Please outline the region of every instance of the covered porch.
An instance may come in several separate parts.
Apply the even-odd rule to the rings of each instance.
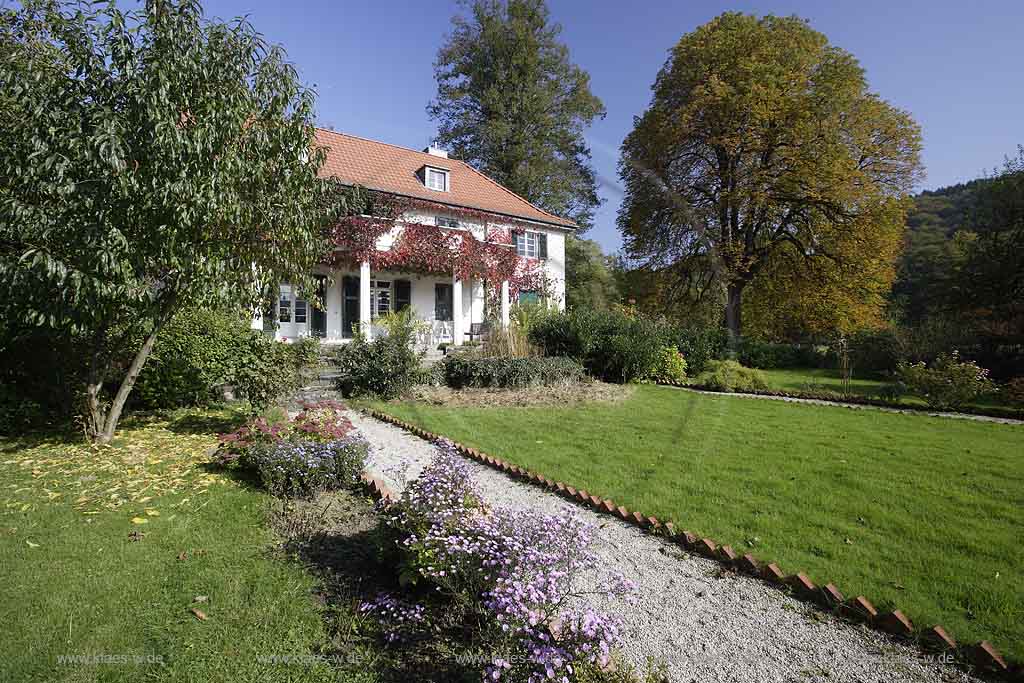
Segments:
[[[370,264],[364,261],[358,269],[320,267],[314,275],[318,283],[317,297],[310,297],[289,283],[281,284],[272,315],[256,318],[252,326],[285,341],[314,336],[327,344],[346,343],[362,332],[375,339],[383,330],[375,323],[382,315],[411,308],[416,319],[426,322],[417,340],[417,347],[427,351],[435,349],[441,344],[460,345],[470,338],[468,334],[474,326],[485,322],[485,283],[479,280],[462,280],[454,276],[417,274],[395,270],[371,271]],[[508,325],[510,305],[508,281],[499,285],[502,291],[500,317],[503,325]],[[323,302],[322,308],[313,303],[314,298]]]

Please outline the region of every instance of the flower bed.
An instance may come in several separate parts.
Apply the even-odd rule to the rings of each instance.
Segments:
[[[469,605],[482,616],[488,649],[495,654],[486,669],[487,680],[571,680],[577,666],[606,666],[613,648],[620,643],[619,620],[591,610],[564,608],[584,593],[577,585],[581,574],[595,568],[596,558],[588,551],[592,529],[573,514],[548,515],[506,508],[487,509],[482,505],[468,468],[451,442],[438,441],[439,454],[397,501],[385,508],[387,522],[402,553],[409,581],[425,580],[460,603]],[[619,594],[633,589],[630,582],[619,576],[611,584],[599,587],[602,592]],[[395,620],[395,638],[407,622]],[[401,612],[410,615],[408,605]]]
[[[285,497],[312,496],[321,491],[358,485],[368,452],[368,444],[356,431],[350,420],[342,412],[345,406],[335,401],[303,404],[303,410],[293,419],[271,423],[264,417],[257,418],[234,432],[221,436],[218,448],[214,455],[214,461],[223,466],[236,467],[253,475],[272,494]]]

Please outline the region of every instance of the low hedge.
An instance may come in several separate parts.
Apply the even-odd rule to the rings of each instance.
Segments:
[[[586,371],[580,363],[565,357],[497,357],[475,358],[458,355],[445,358],[441,363],[443,379],[446,385],[457,389],[467,387],[490,388],[517,388],[533,386],[548,386],[558,384],[577,384],[587,380]]]

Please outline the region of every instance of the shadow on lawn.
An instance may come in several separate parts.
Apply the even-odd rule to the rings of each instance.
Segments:
[[[242,411],[224,409],[213,412],[189,412],[172,413],[169,417],[168,430],[176,433],[195,434],[221,434],[233,431],[246,421],[246,416]]]
[[[324,607],[330,640],[319,654],[339,664],[340,669],[363,673],[371,669],[377,680],[395,683],[414,681],[479,681],[481,667],[459,663],[456,655],[476,651],[471,644],[471,619],[427,587],[399,586],[398,554],[386,551],[395,544],[367,499],[345,492],[333,492],[316,500],[285,503],[271,515],[272,526],[284,540],[279,549],[289,557],[300,562],[319,579],[318,599]],[[411,640],[387,644],[376,634],[372,622],[358,613],[360,602],[374,600],[382,591],[426,606],[429,628]]]

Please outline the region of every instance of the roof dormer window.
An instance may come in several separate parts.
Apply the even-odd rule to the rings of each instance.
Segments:
[[[449,191],[449,175],[447,170],[427,166],[425,169],[425,176],[424,178],[425,184],[429,189],[437,191]]]

